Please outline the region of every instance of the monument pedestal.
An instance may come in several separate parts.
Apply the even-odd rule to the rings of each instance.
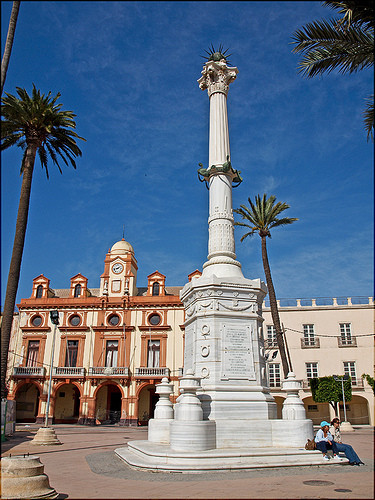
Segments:
[[[184,369],[191,369],[201,380],[197,394],[202,404],[204,419],[219,421],[224,420],[232,420],[243,421],[255,419],[277,419],[276,404],[267,387],[266,369],[264,350],[262,304],[266,291],[264,283],[259,280],[250,280],[246,278],[207,276],[203,273],[201,277],[194,279],[182,289],[181,298],[186,310],[185,334]],[[241,433],[241,429],[237,428],[237,433]]]

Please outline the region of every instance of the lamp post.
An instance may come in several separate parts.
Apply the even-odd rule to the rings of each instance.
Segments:
[[[48,420],[50,400],[51,391],[52,383],[52,376],[54,355],[55,345],[56,329],[59,322],[59,314],[57,310],[52,310],[54,311],[50,311],[50,317],[51,321],[54,326],[52,348],[50,370],[47,404],[46,409],[45,423],[43,427],[40,427],[35,436],[31,442],[31,444],[42,445],[60,445],[61,443],[58,439],[53,428],[48,428]]]
[[[57,310],[52,310],[54,311],[50,311],[50,317],[51,321],[54,326],[53,337],[52,348],[51,359],[50,372],[47,403],[46,409],[45,426],[46,427],[48,427],[48,421],[50,401],[52,382],[52,376],[54,356],[55,346],[55,341],[57,325],[59,324],[59,314]]]
[[[346,407],[345,398],[344,385],[344,381],[350,380],[349,379],[349,375],[345,373],[343,377],[336,376],[338,375],[333,375],[334,380],[338,382],[340,382],[341,380],[342,393],[344,412],[344,422],[341,423],[341,430],[353,431],[354,430],[351,425],[347,420]]]

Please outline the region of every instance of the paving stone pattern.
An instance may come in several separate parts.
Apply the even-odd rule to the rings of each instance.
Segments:
[[[14,436],[2,444],[2,456],[17,455],[28,453],[39,456],[52,487],[60,493],[59,499],[150,499],[182,499],[279,498],[351,498],[374,498],[374,473],[373,446],[374,442],[373,427],[359,428],[352,433],[344,433],[344,442],[352,445],[366,465],[358,467],[337,464],[327,467],[281,467],[243,471],[211,472],[196,474],[139,471],[131,468],[115,455],[114,449],[124,446],[127,440],[147,439],[147,428],[125,428],[110,426],[101,426],[95,427],[56,425],[54,431],[63,445],[55,446],[42,446],[29,444],[38,428],[34,426],[30,427],[20,426]]]

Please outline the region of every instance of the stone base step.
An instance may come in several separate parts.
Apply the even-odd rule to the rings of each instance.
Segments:
[[[297,466],[316,466],[339,465],[348,464],[347,458],[342,461],[334,460],[324,461],[320,451],[308,451],[302,448],[249,448],[227,449],[216,449],[197,452],[180,452],[173,450],[168,446],[147,441],[130,441],[127,447],[115,449],[115,453],[129,465],[138,469],[157,471],[195,473],[219,470],[233,470],[274,467]]]

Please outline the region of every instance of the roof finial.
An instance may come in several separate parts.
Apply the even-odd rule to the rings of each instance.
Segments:
[[[123,231],[122,238],[124,241],[124,224],[123,227]]]

